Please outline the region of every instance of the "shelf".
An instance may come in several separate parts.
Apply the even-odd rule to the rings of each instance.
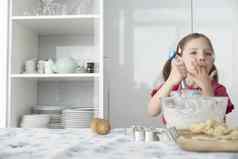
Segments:
[[[11,17],[12,22],[15,23],[19,24],[32,30],[40,35],[48,35],[57,34],[55,35],[62,34],[80,34],[93,35],[94,33],[94,23],[95,19],[99,19],[101,15],[64,15],[62,16],[15,16]]]
[[[62,15],[46,16],[12,16],[11,20],[28,20],[26,19],[30,20],[45,19],[50,19],[48,20],[55,19],[80,19],[95,18],[100,18],[100,15],[96,14],[82,14],[80,15]]]
[[[35,79],[39,80],[50,81],[73,80],[94,80],[94,79],[99,77],[100,76],[99,73],[77,73],[79,74],[73,73],[75,74],[13,74],[12,73],[11,78],[16,79]]]

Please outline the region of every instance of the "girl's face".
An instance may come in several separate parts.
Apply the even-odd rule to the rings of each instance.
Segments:
[[[184,49],[182,53],[182,58],[189,73],[192,65],[192,62],[196,60],[200,66],[206,67],[207,72],[211,72],[210,71],[213,65],[214,59],[214,53],[209,45],[208,41],[204,38],[200,37],[202,38],[193,39],[189,41],[185,44]]]

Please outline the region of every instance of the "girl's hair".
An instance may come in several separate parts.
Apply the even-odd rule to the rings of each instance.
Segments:
[[[214,54],[214,50],[212,44],[210,40],[206,35],[199,33],[191,33],[181,39],[178,44],[176,50],[176,55],[182,56],[181,55],[182,51],[183,53],[184,48],[188,41],[189,42],[191,40],[199,38],[203,38],[207,40],[208,44]],[[163,72],[163,78],[165,82],[168,78],[171,71],[171,66],[172,58],[170,58],[165,64],[163,68],[162,74]],[[218,81],[218,77],[217,70],[216,66],[213,63],[213,65],[209,73],[209,74],[214,71],[216,71],[216,73],[213,77],[213,80]]]

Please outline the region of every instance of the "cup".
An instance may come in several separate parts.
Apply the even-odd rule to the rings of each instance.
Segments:
[[[50,74],[54,73],[53,70],[53,66],[54,64],[52,60],[50,58],[47,62],[46,60],[44,64],[45,70],[45,71],[46,74]]]
[[[47,61],[39,60],[37,66],[37,72],[41,74],[45,73],[45,62]]]
[[[25,68],[23,69],[25,69],[24,73],[36,73],[36,59],[32,59],[25,62]]]
[[[95,63],[93,62],[87,62],[86,65],[86,69],[87,73],[94,73]]]

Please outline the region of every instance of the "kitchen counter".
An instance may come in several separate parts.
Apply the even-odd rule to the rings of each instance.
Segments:
[[[0,159],[77,159],[81,158],[82,159],[125,159],[130,158],[143,159],[141,158],[150,159],[233,159],[238,158],[238,153],[204,153],[188,152],[181,150],[175,143],[152,142],[148,143],[140,142],[134,142],[128,137],[124,135],[124,129],[114,129],[110,134],[103,136],[97,135],[91,132],[90,129],[32,129],[10,128],[5,129],[0,129]]]

